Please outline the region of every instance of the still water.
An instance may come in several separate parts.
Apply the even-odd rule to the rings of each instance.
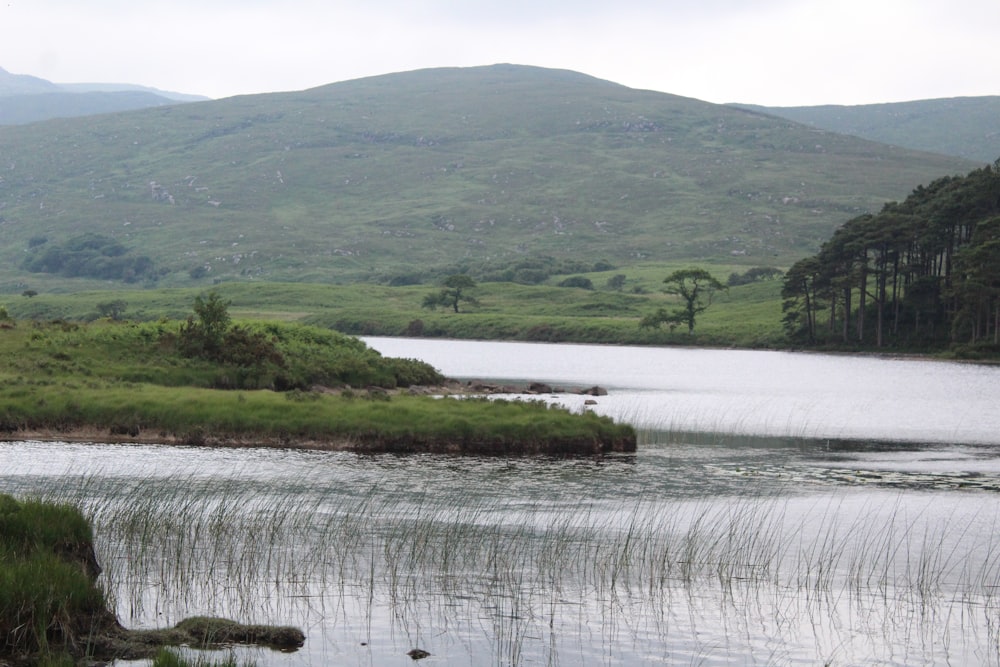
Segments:
[[[157,628],[200,613],[303,627],[309,639],[298,653],[244,652],[261,665],[412,665],[407,650],[429,650],[425,665],[1000,665],[1000,368],[935,362],[806,354],[384,339],[366,341],[386,355],[425,359],[452,376],[603,386],[610,392],[591,408],[632,422],[644,430],[638,454],[574,461],[372,456],[338,453],[23,442],[0,443],[0,491],[72,499],[94,517],[105,582],[125,625]],[[583,410],[581,397],[549,399]]]
[[[608,388],[612,394],[599,402],[598,411],[643,426],[669,430],[832,438],[875,439],[925,442],[1000,444],[1000,367],[890,358],[759,351],[627,347],[370,338],[364,340],[386,356],[418,358],[429,362],[449,377],[547,381],[585,387],[597,384]],[[562,398],[569,406],[583,403]]]

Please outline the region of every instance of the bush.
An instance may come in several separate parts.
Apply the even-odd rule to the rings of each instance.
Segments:
[[[396,385],[400,387],[440,385],[446,379],[439,372],[427,363],[415,359],[385,358],[385,363],[394,376]]]
[[[590,279],[582,276],[573,276],[562,281],[557,285],[560,287],[577,288],[589,290],[594,290],[594,285]]]

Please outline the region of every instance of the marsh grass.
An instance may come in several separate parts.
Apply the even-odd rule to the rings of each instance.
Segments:
[[[85,518],[76,507],[29,500],[18,501],[11,496],[0,494],[0,632],[0,655],[29,655],[56,662],[68,652],[80,654],[87,650],[89,633],[100,634],[118,625],[107,612],[105,596],[94,580],[99,570],[94,556],[91,529]]]
[[[991,534],[982,534],[969,518],[931,522],[892,506],[874,505],[854,514],[831,502],[793,511],[781,500],[764,495],[720,502],[678,501],[666,507],[640,500],[628,508],[583,503],[570,513],[541,504],[470,500],[459,488],[432,501],[408,500],[372,488],[347,503],[321,488],[275,489],[242,482],[194,479],[130,480],[112,492],[93,480],[50,492],[59,499],[80,502],[96,524],[108,593],[123,616],[138,624],[168,622],[184,608],[273,622],[323,609],[324,624],[368,622],[363,638],[389,631],[420,641],[461,621],[472,626],[464,631],[483,638],[498,661],[516,665],[539,652],[539,638],[578,619],[612,633],[628,627],[660,648],[676,625],[668,610],[694,605],[706,597],[740,610],[748,624],[777,622],[790,628],[811,615],[846,614],[863,627],[869,640],[910,641],[913,633],[935,637],[942,616],[997,639],[995,625],[980,623],[1000,612],[1000,563]],[[766,615],[776,599],[781,601],[772,618],[753,617],[753,608]]]
[[[176,649],[162,648],[153,658],[151,667],[256,667],[256,663],[252,661],[239,661],[236,656],[232,655],[216,660],[201,654],[193,655],[186,654]]]

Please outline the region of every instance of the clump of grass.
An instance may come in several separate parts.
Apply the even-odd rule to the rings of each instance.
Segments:
[[[104,595],[95,582],[99,570],[94,555],[91,528],[80,512],[71,506],[31,501],[20,502],[7,495],[0,495],[0,562],[4,566],[0,571],[0,656],[57,656],[61,654],[83,655],[92,648],[87,644],[95,634],[114,634],[120,629],[114,616],[108,610]]]
[[[128,631],[120,625],[96,579],[100,571],[94,553],[92,531],[89,523],[78,509],[70,505],[32,500],[20,501],[8,495],[0,496],[0,663],[6,658],[31,664],[70,665],[84,657],[104,660],[119,656],[144,657],[161,645],[209,646],[235,643],[264,645],[285,649],[299,648],[304,643],[304,634],[296,628],[284,626],[244,625],[227,619],[199,617],[188,619],[167,630]],[[215,665],[198,660],[197,665]]]

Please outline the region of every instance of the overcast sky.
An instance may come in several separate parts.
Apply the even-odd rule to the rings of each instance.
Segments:
[[[487,65],[502,62],[570,69],[637,88],[653,89],[713,102],[745,102],[774,106],[875,103],[944,97],[1000,94],[1000,55],[995,37],[1000,26],[1000,0],[533,0],[85,0],[0,0],[0,66],[13,73],[34,75],[57,82],[125,82],[218,98],[238,94],[295,90],[372,75],[430,67]]]

